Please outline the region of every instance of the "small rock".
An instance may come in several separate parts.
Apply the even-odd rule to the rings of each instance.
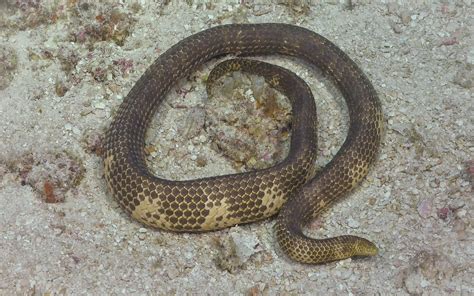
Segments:
[[[403,31],[400,25],[393,21],[389,21],[389,24],[393,31],[398,34],[402,33]]]
[[[453,231],[455,231],[457,236],[457,239],[460,240],[464,240],[467,238],[466,229],[466,224],[463,220],[459,219],[455,219],[453,225]]]
[[[462,218],[466,216],[467,211],[465,209],[461,209],[457,211],[456,212],[456,216],[460,218]]]
[[[411,21],[412,19],[410,11],[404,10],[399,13],[399,16],[401,20],[404,25],[408,25]]]
[[[199,138],[198,137],[200,143],[205,143],[207,141],[207,137],[204,135],[200,135]]]
[[[474,83],[474,66],[468,64],[468,65],[458,71],[455,76],[452,82],[464,88],[469,89],[473,87]]]
[[[434,285],[439,286],[443,286],[451,281],[454,271],[454,267],[445,255],[436,253],[429,251],[420,251],[410,262],[410,264],[406,269],[402,269],[400,273],[404,285],[408,293],[420,295],[423,293],[432,294],[425,289]]]
[[[196,163],[198,167],[203,167],[207,165],[207,161],[206,157],[202,155],[198,155],[196,159]]]
[[[466,59],[467,64],[472,66],[473,64],[474,66],[474,48],[471,48],[467,54]]]
[[[206,114],[204,109],[196,107],[191,110],[190,113],[185,115],[187,119],[183,120],[183,124],[181,127],[182,134],[187,138],[185,139],[190,139],[195,137],[199,135],[200,132],[202,132],[205,122],[205,120]]]
[[[388,3],[387,4],[387,13],[391,15],[392,15],[396,14],[399,8],[399,5],[395,2],[390,2]]]
[[[263,169],[283,160],[287,154],[288,148],[291,116],[289,116],[291,107],[287,99],[282,95],[266,84],[264,78],[244,74],[240,72],[234,72],[229,76],[225,76],[219,79],[209,91],[210,99],[206,104],[206,127],[208,131],[212,149],[230,159],[232,164],[236,170]]]
[[[18,177],[22,185],[30,185],[47,203],[56,202],[60,202],[64,201],[66,193],[70,190],[77,187],[80,183],[85,173],[85,169],[82,163],[79,159],[72,156],[66,151],[54,151],[43,153],[28,153],[17,158],[14,162],[10,164],[11,168],[18,172]]]
[[[174,265],[169,265],[171,266],[167,266],[166,271],[169,278],[172,279],[176,278],[180,276],[180,272],[178,268]]]
[[[18,58],[16,52],[13,48],[9,48],[1,46],[0,49],[0,91],[8,87],[14,78],[14,75],[17,68],[18,62]]]
[[[439,209],[438,208],[437,215],[438,217],[443,220],[448,220],[449,222],[453,216],[453,212],[451,208],[449,207],[444,207]]]
[[[360,223],[352,218],[350,217],[348,220],[348,226],[352,228],[358,228],[360,225]]]
[[[235,247],[236,255],[242,263],[248,260],[256,251],[259,244],[258,238],[253,234],[246,235],[242,235],[237,233],[231,233],[231,238],[233,242]]]
[[[427,218],[430,216],[432,209],[432,201],[429,199],[424,199],[419,203],[417,208],[418,212],[421,217],[426,219]]]
[[[256,285],[252,287],[247,291],[247,295],[250,296],[257,296],[262,295],[262,294],[261,290],[260,290],[258,285]]]
[[[223,242],[221,247],[221,251],[217,260],[219,267],[231,273],[235,272],[239,269],[244,267],[245,265],[253,255],[261,251],[260,243],[258,239],[255,234],[247,232],[239,231],[231,231],[227,239]]]
[[[106,107],[104,102],[94,102],[93,105],[94,108],[102,110],[102,109],[106,109],[104,108]]]
[[[72,130],[73,134],[78,135],[82,134],[81,133],[81,131],[78,127],[74,126],[73,125]]]

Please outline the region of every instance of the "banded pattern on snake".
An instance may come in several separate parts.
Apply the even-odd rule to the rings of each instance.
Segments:
[[[356,64],[341,50],[325,38],[309,30],[292,25],[271,23],[273,24],[241,24],[218,26],[193,35],[181,41],[160,56],[146,71],[131,90],[120,106],[106,134],[105,149],[105,176],[109,189],[121,206],[137,220],[150,226],[173,231],[208,231],[263,219],[279,212],[276,226],[276,236],[282,250],[295,260],[306,263],[320,263],[358,256],[368,256],[377,254],[377,246],[365,239],[349,235],[319,240],[307,237],[302,232],[302,228],[322,211],[349,191],[367,175],[369,167],[376,157],[380,143],[383,124],[381,106],[373,86]],[[293,56],[319,68],[333,80],[342,93],[348,106],[350,122],[347,138],[335,157],[313,177],[316,146],[316,116],[314,102],[307,86],[303,81],[287,70],[272,71],[276,68],[247,66],[245,61],[237,61],[220,67],[229,71],[237,68],[264,76],[271,85],[286,94],[292,103],[293,115],[290,153],[284,161],[268,169],[241,174],[226,175],[186,181],[174,181],[158,178],[149,171],[146,165],[144,150],[145,133],[153,115],[169,90],[181,78],[188,75],[204,62],[229,54],[247,56],[277,54]],[[217,71],[209,77],[215,80],[223,71]]]

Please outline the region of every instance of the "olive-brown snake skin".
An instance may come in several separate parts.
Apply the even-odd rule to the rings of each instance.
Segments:
[[[367,175],[369,167],[376,157],[380,142],[383,125],[381,106],[373,86],[356,64],[341,50],[325,38],[307,29],[287,24],[241,24],[218,26],[193,35],[181,41],[162,54],[146,71],[131,90],[120,106],[106,134],[105,149],[105,177],[110,191],[121,206],[137,220],[150,226],[173,231],[208,231],[263,219],[279,212],[276,227],[276,236],[282,250],[290,257],[298,261],[308,263],[320,263],[358,256],[368,256],[377,254],[377,247],[368,240],[354,236],[342,236],[320,240],[309,238],[302,233],[302,228],[323,210],[353,188]],[[290,153],[284,161],[271,168],[247,173],[212,177],[186,181],[172,181],[156,177],[147,168],[144,151],[145,133],[154,114],[167,93],[178,80],[188,75],[204,62],[229,54],[244,56],[279,54],[296,57],[318,68],[333,80],[342,93],[348,106],[350,122],[347,138],[335,157],[313,177],[316,146],[316,119],[314,103],[302,98],[307,88],[306,84],[294,77],[288,81],[285,75],[294,75],[287,71],[277,74],[261,73],[269,83],[286,94],[292,103],[293,115]]]

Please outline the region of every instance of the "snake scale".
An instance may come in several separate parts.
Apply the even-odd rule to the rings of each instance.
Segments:
[[[106,134],[104,163],[106,181],[112,194],[124,210],[137,220],[147,225],[166,230],[191,232],[208,231],[263,219],[279,212],[276,224],[276,237],[281,249],[292,259],[306,263],[322,263],[352,257],[376,255],[378,251],[376,246],[366,239],[350,235],[321,239],[308,238],[301,230],[324,209],[344,195],[366,176],[370,165],[375,160],[380,143],[383,126],[383,117],[380,102],[374,89],[369,80],[354,62],[341,50],[325,38],[305,28],[286,24],[269,23],[265,24],[236,24],[213,27],[183,39],[160,56],[143,74],[120,105]],[[276,54],[295,57],[319,69],[333,80],[345,99],[349,113],[349,131],[344,143],[336,155],[325,167],[314,174],[314,166],[316,147],[316,119],[314,103],[308,103],[307,92],[312,97],[307,85],[288,71],[282,71],[272,74],[265,70],[261,73],[270,84],[288,96],[293,107],[292,132],[289,156],[280,163],[264,170],[184,181],[173,181],[156,177],[147,168],[144,149],[145,134],[151,120],[165,96],[177,81],[193,72],[200,65],[214,58],[230,55],[241,56],[269,55]],[[233,67],[228,65],[209,77],[217,76]],[[241,67],[242,62],[234,62],[235,68]],[[258,72],[258,67],[251,67],[250,72]]]

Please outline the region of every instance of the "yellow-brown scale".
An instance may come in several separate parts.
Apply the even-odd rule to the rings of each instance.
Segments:
[[[136,219],[148,225],[174,231],[203,231],[223,228],[240,223],[256,221],[276,214],[288,196],[307,181],[314,172],[314,160],[316,148],[316,129],[315,104],[310,90],[305,82],[289,71],[279,67],[261,62],[245,60],[229,60],[218,65],[209,76],[207,84],[209,92],[214,82],[221,76],[236,69],[263,76],[275,88],[289,97],[295,112],[307,111],[304,115],[293,118],[294,135],[289,155],[286,160],[274,167],[261,171],[235,175],[221,176],[189,181],[176,181],[162,180],[147,174],[141,174],[126,166],[130,165],[123,161],[115,163],[115,155],[121,154],[116,150],[106,160],[106,178],[114,195],[123,207]],[[122,134],[124,129],[117,129]]]
[[[345,236],[321,240],[308,238],[302,234],[301,228],[325,208],[354,187],[366,174],[377,153],[383,124],[381,108],[375,91],[367,78],[352,60],[333,44],[319,35],[304,28],[282,24],[257,24],[253,25],[228,25],[212,28],[186,38],[161,55],[147,70],[132,89],[120,107],[106,135],[105,175],[110,191],[124,209],[140,222],[159,228],[176,231],[206,231],[254,221],[273,215],[283,206],[276,225],[277,238],[282,250],[295,260],[310,263],[319,263],[356,256],[374,255],[378,251],[374,244],[364,239],[352,236]],[[316,146],[316,117],[314,104],[307,85],[289,71],[262,70],[245,61],[231,62],[210,74],[211,81],[223,73],[237,68],[263,75],[269,83],[284,93],[291,100],[293,114],[291,143],[288,157],[281,163],[268,169],[242,174],[220,176],[188,181],[173,181],[157,178],[147,170],[143,149],[145,132],[154,113],[166,94],[177,80],[189,74],[206,61],[226,54],[243,55],[278,54],[295,56],[319,68],[333,79],[343,94],[349,109],[350,125],[347,139],[334,159],[312,179]]]

